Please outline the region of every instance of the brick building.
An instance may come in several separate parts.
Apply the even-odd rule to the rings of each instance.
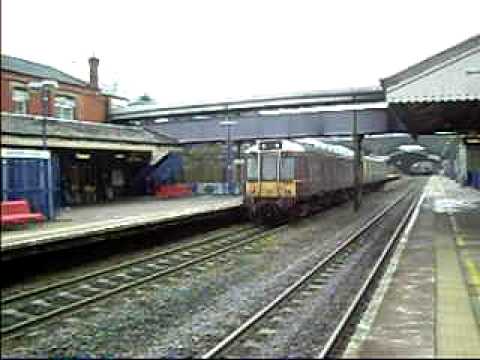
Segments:
[[[2,159],[2,201],[26,197],[38,210],[42,207],[35,194],[52,192],[54,208],[110,201],[130,196],[142,196],[149,193],[145,172],[160,161],[172,150],[177,150],[176,140],[157,132],[153,132],[138,126],[126,126],[107,123],[110,104],[118,97],[105,94],[98,88],[98,58],[89,58],[90,82],[85,82],[52,67],[9,56],[2,55],[1,70],[1,154],[32,154],[31,150],[48,149],[53,177],[52,184],[45,188],[46,181],[39,181],[30,159]],[[48,92],[39,84],[43,82],[57,82],[57,87],[52,86]]]
[[[99,60],[93,57],[89,59],[90,71],[90,81],[86,82],[49,66],[6,55],[1,55],[1,109],[2,113],[45,115],[53,118],[97,122],[103,122],[107,119],[110,103],[110,96],[102,93],[98,86],[98,70]],[[40,91],[36,91],[30,88],[28,83],[37,82],[44,80],[55,80],[59,86],[49,94],[47,115],[43,113],[41,95]]]

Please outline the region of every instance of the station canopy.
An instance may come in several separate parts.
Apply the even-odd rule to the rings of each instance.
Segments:
[[[440,132],[455,132],[465,134],[480,134],[480,35],[476,35],[462,42],[381,81],[386,94],[386,99],[392,114],[406,125],[409,132],[414,135],[425,134],[432,134]]]
[[[32,115],[1,113],[1,139],[2,147],[6,146],[26,148],[38,148],[43,146],[43,131],[45,131],[48,149],[67,149],[98,150],[151,153],[153,163],[163,156],[169,151],[178,148],[176,139],[157,132],[153,133],[141,127],[127,126],[50,118]]]

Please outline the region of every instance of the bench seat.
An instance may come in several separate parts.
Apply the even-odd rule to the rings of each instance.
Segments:
[[[23,200],[1,201],[1,208],[0,221],[1,225],[9,225],[24,224],[30,222],[37,222],[44,221],[45,219],[44,215],[40,213],[31,213],[30,206],[27,200],[21,199]]]
[[[2,215],[1,218],[1,225],[18,224],[23,224],[27,223],[31,221],[38,222],[44,221],[45,219],[43,215],[39,213],[32,213],[28,214],[22,214]]]

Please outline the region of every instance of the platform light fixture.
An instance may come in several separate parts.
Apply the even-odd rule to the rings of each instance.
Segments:
[[[76,153],[75,155],[76,159],[83,160],[89,160],[91,157],[91,155],[87,153]]]
[[[50,92],[59,87],[57,81],[51,80],[44,80],[39,82],[29,82],[27,86],[30,89],[34,91],[41,91],[42,111],[43,118],[42,125],[42,146],[43,150],[47,150],[47,122],[48,112],[49,96]]]
[[[464,142],[467,144],[480,144],[480,138],[466,138]]]
[[[454,135],[458,134],[456,132],[446,131],[440,131],[438,132],[434,132],[434,135]]]

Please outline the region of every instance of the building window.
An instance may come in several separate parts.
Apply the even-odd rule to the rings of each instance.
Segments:
[[[70,97],[64,96],[58,96],[56,97],[55,98],[55,117],[65,119],[73,120],[75,116],[75,99]]]
[[[26,114],[28,110],[28,105],[29,95],[27,91],[22,89],[14,89],[13,92],[12,96],[13,104],[13,112],[19,114]]]

